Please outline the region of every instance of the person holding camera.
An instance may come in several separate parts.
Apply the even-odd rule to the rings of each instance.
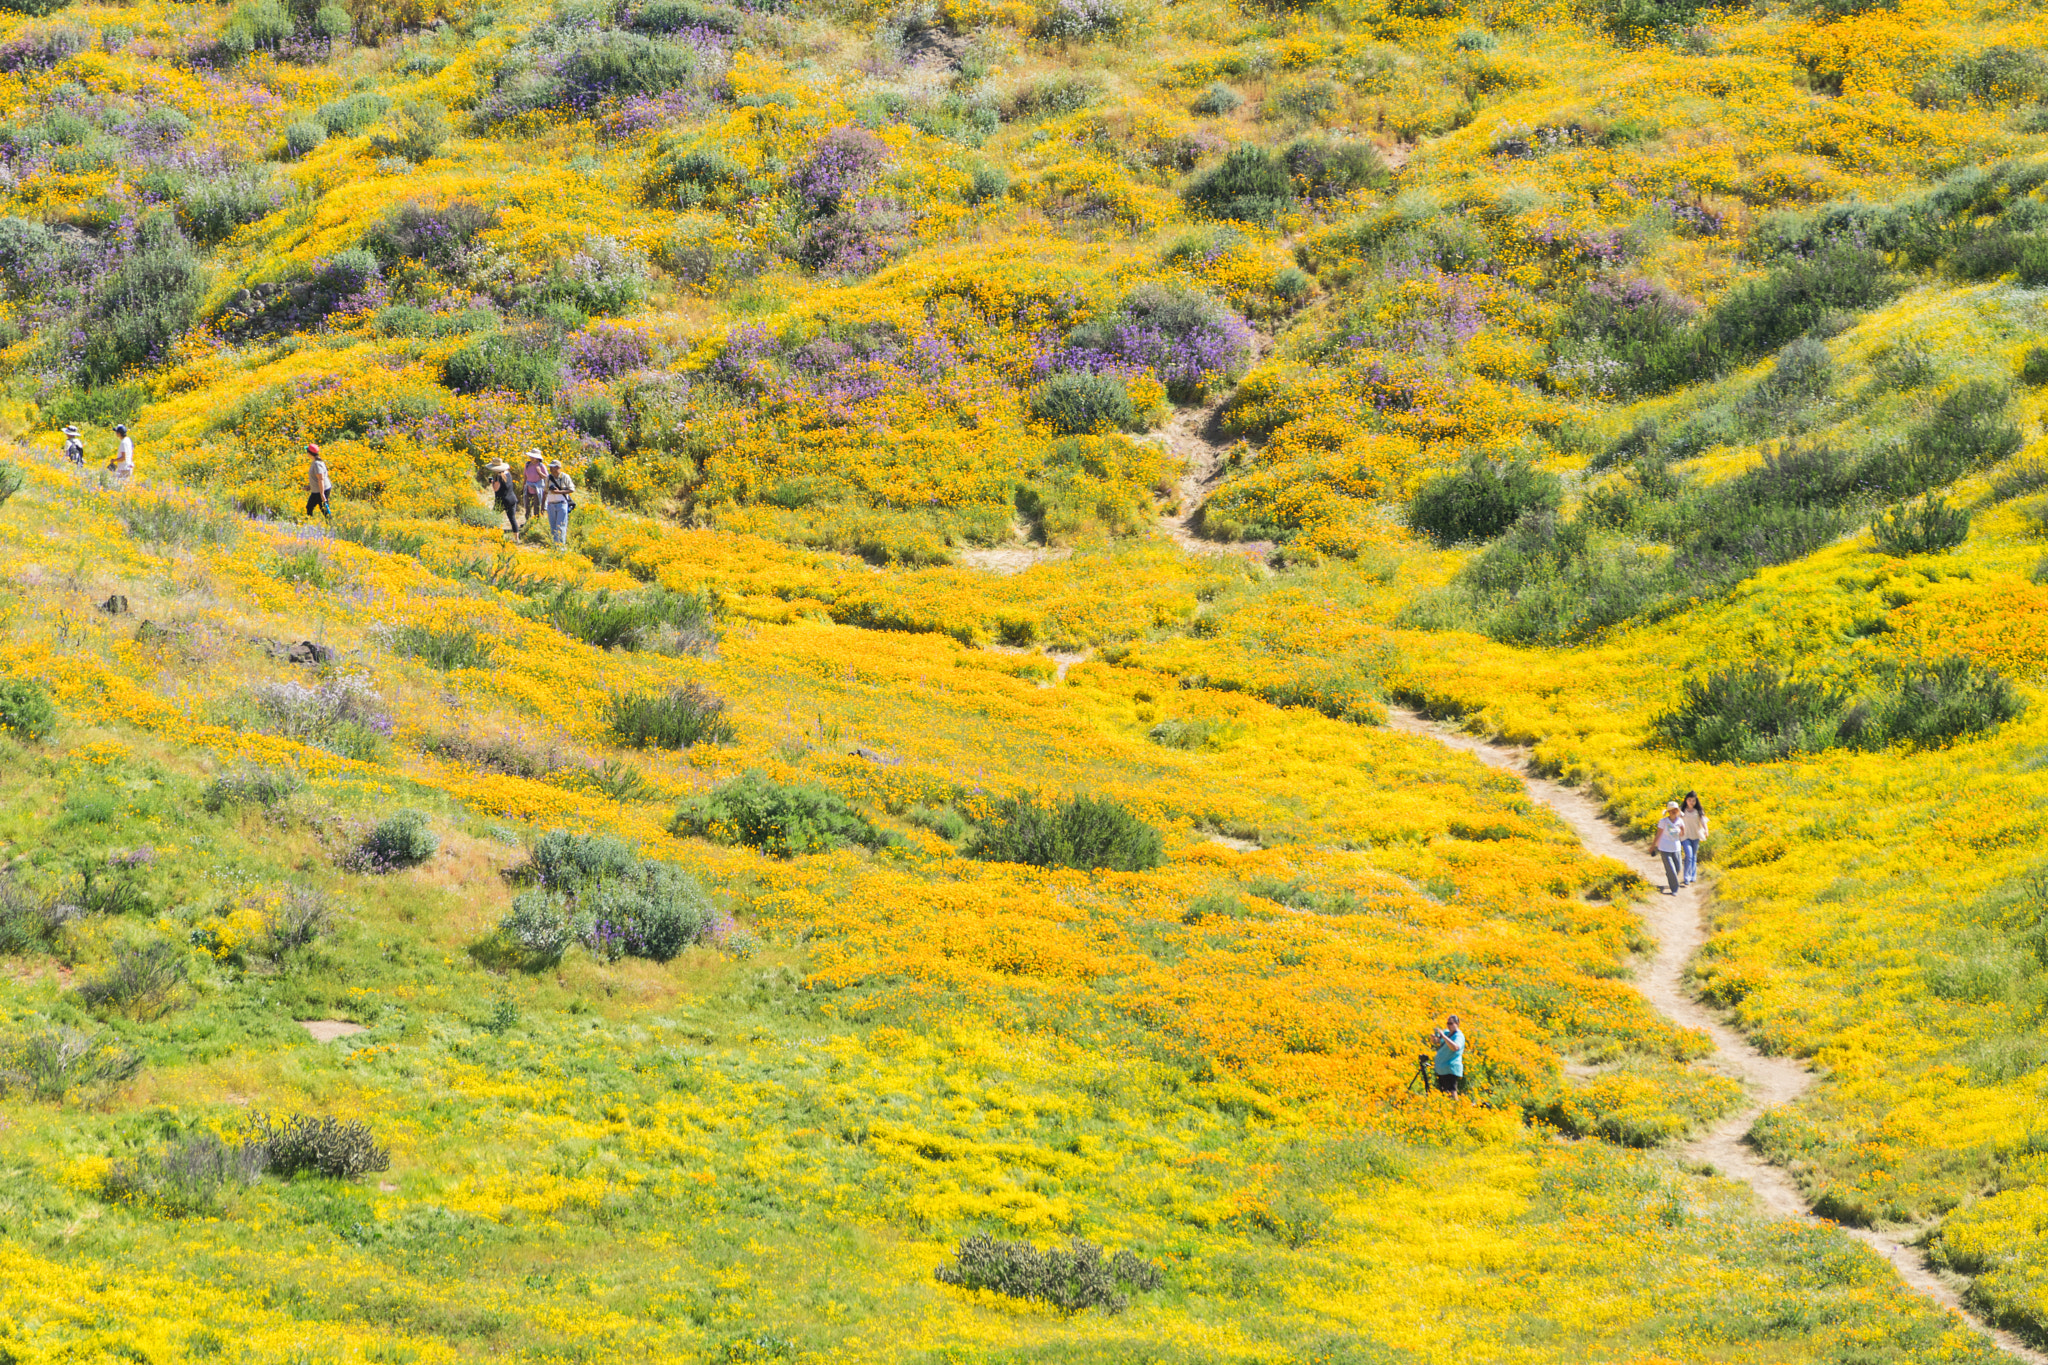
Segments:
[[[1450,1015],[1442,1027],[1434,1029],[1430,1036],[1430,1044],[1435,1049],[1434,1062],[1434,1076],[1436,1089],[1441,1092],[1456,1095],[1462,1094],[1464,1086],[1464,1057],[1467,1041],[1461,1030],[1459,1016]]]
[[[573,480],[564,470],[559,458],[548,461],[543,497],[553,541],[558,548],[566,548],[569,515],[575,506],[574,497],[576,490]]]

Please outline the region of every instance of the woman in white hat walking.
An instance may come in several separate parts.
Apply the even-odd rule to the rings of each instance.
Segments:
[[[1676,895],[1682,883],[1681,849],[1686,834],[1679,801],[1669,801],[1655,831],[1655,847],[1662,861],[1668,884],[1667,894]]]
[[[82,469],[86,461],[85,446],[78,428],[74,425],[66,425],[63,429],[65,440],[63,451],[64,457],[73,465]]]

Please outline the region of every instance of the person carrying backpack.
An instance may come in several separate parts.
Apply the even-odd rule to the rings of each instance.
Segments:
[[[575,487],[572,479],[563,469],[559,458],[549,461],[543,496],[553,540],[558,548],[566,548],[569,515],[575,505],[574,497]]]
[[[317,508],[331,523],[331,482],[327,468],[317,445],[309,444],[306,449],[309,457],[308,476],[308,496],[305,507],[305,514],[309,519]]]
[[[85,465],[86,456],[84,443],[76,425],[68,425],[63,428],[65,439],[63,450],[64,457],[73,465],[81,468]]]

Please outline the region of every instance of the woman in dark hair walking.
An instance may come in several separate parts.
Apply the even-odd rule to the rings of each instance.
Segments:
[[[1681,845],[1683,853],[1683,883],[1689,885],[1697,881],[1698,848],[1708,833],[1708,817],[1696,791],[1688,791],[1681,800],[1680,818],[1682,825]]]

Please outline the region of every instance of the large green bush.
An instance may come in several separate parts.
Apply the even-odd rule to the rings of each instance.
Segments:
[[[1835,743],[1837,724],[1849,701],[1846,695],[1831,683],[1792,676],[1779,669],[1759,663],[1720,670],[1681,682],[1679,703],[1653,720],[1653,728],[1660,739],[1686,755],[1703,761],[1764,762],[1829,748]]]
[[[1505,531],[1529,511],[1554,511],[1562,498],[1562,483],[1556,475],[1540,471],[1521,461],[1495,462],[1474,454],[1459,468],[1434,476],[1419,489],[1409,505],[1410,524],[1442,543],[1490,539]]]
[[[1873,542],[1883,553],[1897,557],[1943,552],[1957,548],[1968,538],[1971,522],[1970,512],[1930,493],[1917,502],[1899,504],[1880,513],[1871,523]]]
[[[1157,1268],[1127,1250],[1105,1258],[1100,1247],[1076,1237],[1067,1249],[1041,1251],[1028,1242],[994,1238],[985,1234],[972,1234],[959,1243],[954,1262],[934,1269],[938,1281],[970,1290],[986,1290],[1023,1301],[1044,1303],[1067,1316],[1091,1308],[1117,1315],[1128,1307],[1127,1291],[1144,1292],[1159,1289],[1162,1280]]]
[[[1030,393],[1027,404],[1030,416],[1060,434],[1081,435],[1137,428],[1141,423],[1125,382],[1112,374],[1064,373],[1054,375]]]
[[[88,384],[107,384],[131,370],[162,359],[171,344],[194,323],[206,288],[205,270],[169,213],[157,212],[141,221],[132,249],[92,291],[82,317],[85,338],[79,361],[80,377]]]
[[[684,749],[700,744],[734,742],[738,732],[724,714],[724,701],[695,683],[660,693],[614,693],[605,700],[604,717],[613,737],[632,748]]]
[[[637,593],[612,593],[608,588],[589,591],[565,584],[534,597],[524,613],[599,648],[699,654],[717,641],[714,605],[707,593],[677,592],[655,586]]]
[[[782,858],[815,853],[849,845],[877,848],[888,842],[888,837],[834,791],[812,783],[780,783],[755,770],[751,770],[690,801],[679,810],[671,827],[676,833],[750,846]]]
[[[443,378],[449,387],[460,393],[470,394],[488,391],[506,391],[544,402],[551,401],[560,381],[560,359],[553,345],[535,337],[495,333],[482,336],[447,357],[443,364]]]
[[[1003,799],[979,828],[964,852],[982,860],[1090,870],[1142,871],[1157,867],[1163,861],[1164,846],[1162,834],[1114,799],[1077,795],[1049,805],[1028,794]]]
[[[1295,185],[1286,163],[1266,149],[1251,145],[1241,145],[1232,149],[1218,164],[1196,177],[1181,193],[1190,210],[1208,218],[1245,222],[1268,222],[1289,212],[1295,207]]]

